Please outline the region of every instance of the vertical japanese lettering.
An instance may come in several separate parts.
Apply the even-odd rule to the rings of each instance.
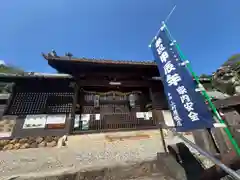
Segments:
[[[181,81],[181,76],[180,78],[179,74],[176,73],[172,75],[167,75],[166,80],[168,84],[168,86],[174,86],[172,85],[177,86],[180,81]]]

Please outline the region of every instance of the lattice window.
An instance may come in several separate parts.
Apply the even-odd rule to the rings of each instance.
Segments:
[[[87,101],[93,101],[94,99],[94,94],[90,94],[86,93],[85,95],[84,93],[84,100]]]
[[[72,106],[73,98],[72,99],[74,93],[70,92],[50,92],[52,93],[46,92],[19,92],[21,93],[16,93],[14,97],[11,105],[7,113],[13,115],[35,114],[46,113],[70,113],[71,111]]]
[[[138,120],[132,115],[128,113],[124,113],[126,114],[111,114],[105,115],[103,116],[104,126],[105,129],[113,129],[130,128],[136,128],[137,124],[138,124]]]
[[[141,108],[140,105],[137,105],[133,108],[131,108],[131,112],[141,112]]]
[[[125,113],[129,112],[129,110],[128,106],[124,105],[115,105],[114,108],[114,113]]]
[[[100,101],[112,101],[113,100],[113,96],[111,95],[105,94],[107,95],[101,95],[100,97]]]
[[[92,114],[94,111],[94,107],[92,106],[83,106],[83,114]]]
[[[107,114],[115,112],[114,111],[114,105],[112,104],[108,104],[106,105],[100,105],[100,113],[103,114]]]

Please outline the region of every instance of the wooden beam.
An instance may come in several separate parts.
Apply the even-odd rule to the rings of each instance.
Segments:
[[[108,86],[115,87],[113,86],[120,87],[148,87],[152,84],[148,81],[117,81],[122,83],[119,85],[109,85],[110,81],[104,80],[78,80],[77,83],[82,87],[110,87]]]
[[[80,76],[85,77],[109,77],[124,78],[131,79],[133,77],[137,77],[142,78],[140,77],[144,76],[148,78],[151,78],[153,75],[158,76],[160,75],[157,73],[153,73],[153,72],[149,74],[146,74],[143,69],[143,72],[142,70],[138,71],[139,70],[133,70],[135,71],[118,72],[114,71],[116,72],[105,72],[107,71],[99,72],[81,72],[83,73],[79,72],[79,74],[75,76],[78,77],[82,77]]]

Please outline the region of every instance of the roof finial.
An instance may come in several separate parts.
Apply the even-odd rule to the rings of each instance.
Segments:
[[[72,53],[68,52],[67,53],[66,51],[65,56],[69,57],[70,60],[73,55]]]
[[[58,57],[56,52],[53,48],[50,54],[52,55],[50,56],[57,57]]]

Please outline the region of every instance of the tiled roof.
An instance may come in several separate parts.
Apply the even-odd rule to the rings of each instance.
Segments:
[[[207,93],[210,97],[214,97],[216,99],[225,99],[229,97],[230,97],[230,96],[221,92],[217,91],[207,91]]]
[[[214,102],[214,103],[217,108],[220,108],[224,109],[222,108],[227,108],[235,106],[240,104],[240,96],[238,95],[234,96],[231,96],[225,99],[220,99]]]
[[[4,82],[5,82],[4,80],[16,79],[29,78],[47,78],[47,79],[51,78],[56,79],[56,78],[63,79],[70,79],[74,78],[72,76],[68,74],[50,73],[42,73],[32,72],[28,72],[30,73],[25,73],[21,75],[14,74],[0,73],[0,79]],[[202,78],[198,79],[202,82],[205,81],[210,81],[210,79],[204,78]],[[157,80],[161,80],[161,77],[153,77],[153,79]],[[215,92],[209,91],[210,92],[207,92],[211,94]],[[218,98],[220,92],[216,92],[218,93]],[[227,95],[225,94],[223,95],[227,97]],[[215,95],[217,94],[213,94]]]
[[[31,72],[27,73],[27,72],[23,74],[14,74],[0,73],[0,76],[1,82],[9,83],[10,82],[14,82],[15,80],[24,79],[70,79],[74,78],[70,75],[68,74],[64,74],[52,73],[54,74],[46,73],[41,73]]]
[[[60,60],[64,61],[81,62],[87,62],[103,64],[121,64],[138,65],[156,65],[156,63],[152,61],[140,61],[124,60],[110,60],[102,59],[86,58],[80,58],[70,57],[72,58],[65,56],[59,56],[55,57],[46,55],[47,54],[42,54],[45,59],[48,60]]]

